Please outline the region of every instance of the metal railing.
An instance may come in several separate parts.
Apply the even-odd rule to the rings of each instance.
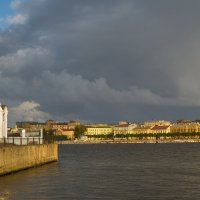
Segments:
[[[50,143],[51,141],[44,140],[43,138],[39,137],[24,137],[26,138],[18,137],[10,137],[6,138],[0,138],[0,145],[10,145],[8,144],[12,145],[10,144],[15,145],[32,145],[39,144]]]

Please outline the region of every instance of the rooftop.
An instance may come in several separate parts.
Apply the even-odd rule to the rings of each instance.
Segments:
[[[161,126],[157,125],[155,126],[150,130],[165,130],[171,126]]]

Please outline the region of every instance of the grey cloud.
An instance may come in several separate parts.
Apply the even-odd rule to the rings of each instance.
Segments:
[[[0,93],[11,105],[15,100],[14,107],[25,101],[33,101],[39,104],[41,111],[61,119],[72,117],[80,118],[86,120],[117,120],[124,118],[144,119],[152,117],[178,118],[183,115],[194,117],[193,112],[200,104],[199,86],[200,82],[198,77],[199,71],[199,55],[200,37],[199,15],[200,2],[196,0],[189,1],[185,0],[171,0],[167,1],[161,0],[107,1],[89,0],[85,1],[79,0],[58,1],[52,0],[30,0],[13,6],[18,14],[27,15],[27,21],[23,24],[16,24],[0,32],[0,69],[1,73],[0,82]]]

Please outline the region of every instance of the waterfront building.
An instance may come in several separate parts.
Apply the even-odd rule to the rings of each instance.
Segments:
[[[49,125],[50,124],[35,122],[16,122],[16,125],[18,129],[23,129],[27,132],[33,131],[37,130],[44,129],[46,130]]]
[[[8,133],[7,128],[8,130],[7,126],[7,122],[8,110],[6,105],[0,105],[0,138],[7,138],[7,131]]]
[[[10,133],[18,133],[19,131],[19,130],[16,126],[12,128],[9,128],[8,131]]]
[[[151,130],[152,126],[150,126],[138,125],[138,126],[132,129],[132,133],[135,134],[147,134],[151,133]]]
[[[193,122],[189,120],[188,120],[177,120],[176,123],[179,124],[188,124]],[[197,120],[197,122],[198,122],[198,121]]]
[[[133,133],[132,129],[138,126],[134,123],[130,124],[126,123],[121,123],[118,125],[114,126],[114,135],[123,134],[133,134]]]
[[[128,132],[128,126],[130,125],[126,124],[119,124],[121,125],[116,125],[114,128],[114,135],[123,134],[127,134]]]
[[[62,122],[57,122],[53,120],[48,120],[44,123],[36,122],[16,122],[16,124],[17,128],[22,129],[24,129],[29,132],[29,131],[33,131],[43,129],[46,131],[50,131],[58,129],[75,129],[76,126],[81,124],[80,123],[79,121]]]
[[[74,129],[58,129],[54,130],[54,135],[58,136],[59,135],[63,135],[67,136],[68,139],[74,139]]]
[[[152,126],[152,127],[157,125],[162,126],[166,126],[171,125],[171,122],[169,121],[162,120],[158,120],[156,121],[148,121],[144,122],[144,126]]]
[[[181,122],[183,123],[177,122],[179,123],[174,123],[170,128],[170,132],[173,133],[196,133],[200,132],[200,123],[196,122]]]
[[[133,129],[137,127],[137,124],[133,123],[131,124],[129,124],[128,127],[128,134],[133,134]]]
[[[52,125],[52,129],[65,129],[65,130],[69,129],[73,129],[74,130],[76,126],[77,126],[81,125],[80,121],[71,121],[67,122],[59,122],[55,123]]]
[[[87,127],[112,127],[115,125],[103,123],[98,123],[96,124],[90,124],[84,125]]]
[[[152,128],[151,129],[150,133],[156,134],[157,133],[170,133],[170,125],[164,126],[157,125]]]
[[[130,124],[126,121],[119,121],[119,123],[117,124],[122,125],[126,125]]]
[[[58,129],[68,129],[68,123],[66,122],[57,122],[59,123],[54,123],[52,127],[53,130]]]
[[[78,120],[70,120],[68,124],[68,128],[71,129],[69,128],[74,129],[75,129],[76,126],[80,126],[81,124],[82,123]]]
[[[15,134],[16,134],[20,133],[20,129],[16,128],[18,127],[16,126],[12,128],[8,128],[8,136]]]
[[[98,126],[90,126],[86,127],[86,135],[107,135],[113,133],[113,128],[109,126],[104,126],[106,127],[101,126],[97,127]]]

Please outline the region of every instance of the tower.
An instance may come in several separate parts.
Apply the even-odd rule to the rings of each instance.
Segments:
[[[8,110],[6,105],[0,105],[0,138],[7,138],[7,122]]]

